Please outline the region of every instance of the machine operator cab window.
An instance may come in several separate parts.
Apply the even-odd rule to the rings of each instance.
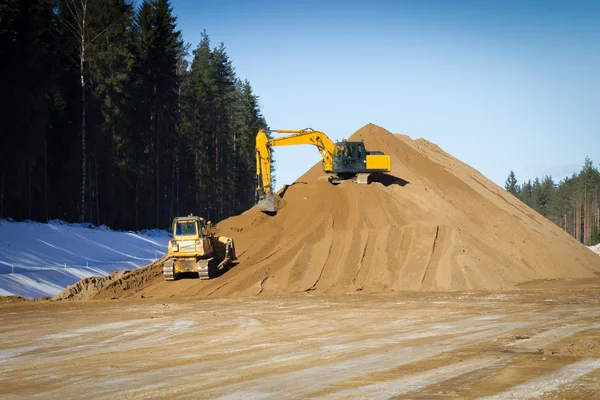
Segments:
[[[193,220],[189,220],[185,221],[186,220],[182,221],[177,221],[176,224],[175,235],[178,236],[196,236],[197,234],[197,222]]]
[[[358,161],[365,160],[365,155],[364,148],[362,144],[358,144],[357,147],[357,159]]]
[[[337,142],[334,148],[333,161],[333,169],[335,170],[339,170],[342,166],[342,157],[341,157],[343,149],[343,145]]]
[[[346,142],[337,143],[334,149],[333,166],[334,170],[338,170],[343,169],[348,165],[353,163],[355,158],[355,148],[354,144]]]
[[[366,159],[366,151],[362,142],[341,142],[336,144],[334,149],[333,166],[334,171],[347,170],[354,170],[357,168],[363,168],[363,165]]]

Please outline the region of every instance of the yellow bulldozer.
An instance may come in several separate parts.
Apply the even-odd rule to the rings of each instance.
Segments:
[[[216,235],[215,230],[211,222],[190,214],[189,216],[175,218],[173,222],[173,237],[168,246],[168,257],[163,266],[163,278],[168,281],[177,279],[180,274],[187,273],[197,273],[200,279],[209,279],[214,277],[222,270],[229,267],[236,258],[233,239]]]
[[[271,147],[309,144],[316,146],[323,160],[322,165],[324,172],[330,175],[328,179],[332,184],[337,184],[343,181],[348,180],[362,184],[367,184],[369,175],[373,173],[383,173],[391,171],[391,157],[380,151],[367,151],[363,141],[348,141],[334,142],[323,132],[308,128],[301,130],[260,130],[256,137],[256,164],[258,208],[262,211],[271,214],[277,212],[277,202],[272,192],[271,183]],[[267,132],[276,133],[283,133],[289,135],[268,139]]]

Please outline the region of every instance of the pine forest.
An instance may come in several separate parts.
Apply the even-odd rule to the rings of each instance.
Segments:
[[[510,172],[505,184],[505,189],[514,195],[526,204],[560,227],[582,243],[589,245],[600,243],[600,173],[591,159],[586,158],[583,167],[580,172],[555,183],[551,176],[545,176],[541,179],[536,177],[533,181],[529,180],[520,185],[514,172]]]
[[[267,126],[250,83],[237,76],[224,44],[213,46],[206,31],[194,49],[183,42],[172,6],[168,0],[145,0],[135,5],[129,0],[6,0],[0,3],[0,60],[11,60],[0,64],[0,218],[42,221],[57,219],[103,224],[119,229],[168,228],[173,218],[191,213],[217,221],[246,210],[255,203],[255,137],[258,130]]]

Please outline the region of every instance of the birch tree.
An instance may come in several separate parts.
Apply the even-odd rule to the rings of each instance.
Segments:
[[[74,59],[78,63],[81,107],[80,129],[81,133],[81,200],[79,214],[79,218],[82,223],[85,219],[86,213],[86,168],[87,150],[86,146],[87,126],[86,120],[87,100],[88,65],[93,54],[91,54],[90,47],[94,42],[105,34],[111,26],[122,19],[125,14],[117,15],[114,20],[106,22],[105,26],[99,26],[92,20],[98,16],[98,12],[103,0],[60,0],[59,9],[61,27],[72,39],[71,51]]]

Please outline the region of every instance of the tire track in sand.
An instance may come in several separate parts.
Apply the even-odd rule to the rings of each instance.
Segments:
[[[441,257],[445,248],[448,228],[445,226],[437,226],[433,242],[430,258],[425,268],[420,289],[429,290],[434,289],[433,284]]]

